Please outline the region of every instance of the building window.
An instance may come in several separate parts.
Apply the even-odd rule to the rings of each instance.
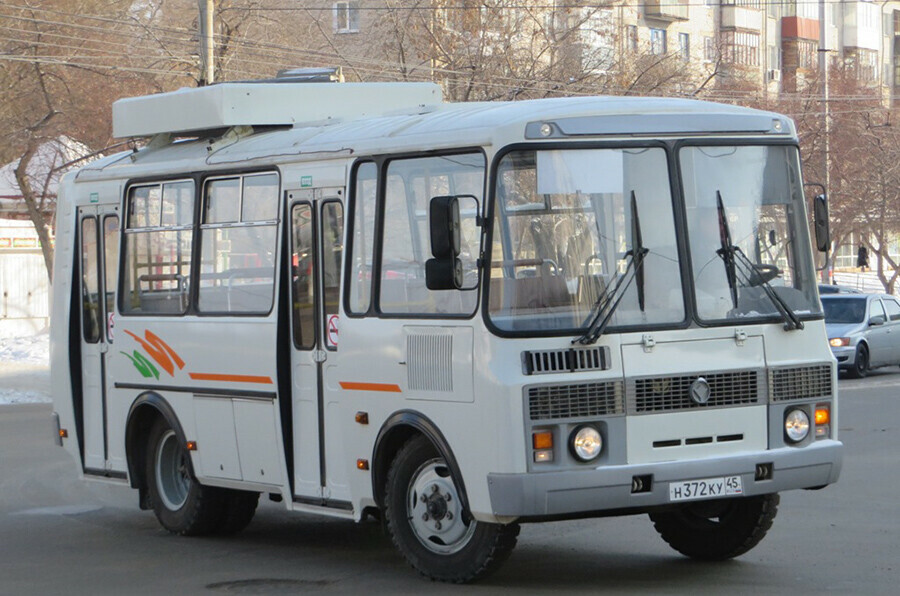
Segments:
[[[797,49],[797,66],[802,69],[813,70],[818,68],[818,44],[816,41],[799,39],[796,41]]]
[[[650,48],[652,54],[657,55],[666,54],[667,50],[666,43],[666,31],[663,29],[656,29],[650,28],[651,45]]]
[[[711,61],[715,60],[716,55],[715,42],[713,37],[704,37],[704,60]]]
[[[759,34],[755,33],[732,31],[727,31],[722,33],[723,49],[723,58],[726,62],[730,62],[736,64],[750,66],[759,66]]]
[[[359,32],[359,2],[336,2],[333,6],[333,20],[334,32],[340,34]]]
[[[768,45],[767,48],[767,53],[768,69],[781,69],[781,65],[780,48],[774,45]]]
[[[686,62],[690,62],[690,37],[688,33],[678,33],[679,41],[679,53],[682,60]]]
[[[634,52],[638,52],[638,29],[636,25],[627,25],[625,28],[626,46],[628,51]]]
[[[857,80],[865,82],[870,82],[876,80],[878,73],[878,51],[872,50],[858,49],[856,58]]]

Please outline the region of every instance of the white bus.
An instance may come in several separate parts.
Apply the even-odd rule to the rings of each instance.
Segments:
[[[781,490],[820,488],[838,480],[843,454],[837,435],[837,372],[823,327],[794,124],[780,114],[680,99],[591,97],[489,103],[445,104],[436,84],[258,82],[224,84],[120,101],[113,106],[115,136],[149,138],[145,146],[88,164],[64,181],[58,209],[51,350],[54,407],[59,443],[75,458],[83,478],[131,486],[168,531],[187,535],[238,532],[251,521],[261,493],[295,511],[353,519],[380,518],[409,564],[430,579],[458,582],[474,580],[495,569],[513,550],[521,523],[647,513],[664,540],[689,558],[732,559],[756,545],[773,523]]]

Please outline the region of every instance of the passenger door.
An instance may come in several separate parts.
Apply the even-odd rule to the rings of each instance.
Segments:
[[[107,474],[109,457],[107,410],[107,384],[106,363],[109,347],[114,338],[115,271],[118,263],[119,223],[118,208],[111,206],[81,207],[78,211],[80,304],[81,402],[81,438],[85,473]]]
[[[891,354],[892,336],[897,334],[892,334],[892,330],[888,324],[886,314],[881,302],[879,298],[872,298],[869,303],[869,309],[867,323],[869,325],[865,334],[870,348],[869,352],[870,364],[872,368],[884,365],[890,362],[892,358]],[[871,322],[874,317],[882,317],[885,323],[878,325],[872,325]]]
[[[887,319],[886,324],[889,328],[891,332],[890,336],[891,340],[891,364],[896,364],[900,363],[900,304],[896,299],[885,297],[882,301],[886,311]]]
[[[295,497],[298,501],[319,504],[332,504],[335,499],[343,501],[346,471],[340,468],[327,469],[339,437],[326,436],[326,419],[329,408],[324,397],[324,372],[328,362],[336,357],[339,340],[340,269],[343,234],[343,208],[339,199],[341,189],[322,188],[288,192],[289,218],[291,225],[290,254],[290,275],[292,344],[292,410],[294,457]]]

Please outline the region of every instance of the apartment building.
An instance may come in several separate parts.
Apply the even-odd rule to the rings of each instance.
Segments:
[[[580,60],[580,68],[589,73],[605,73],[623,69],[639,57],[656,56],[693,73],[696,81],[712,74],[714,88],[765,89],[769,94],[796,93],[817,82],[821,51],[829,64],[840,65],[854,74],[860,85],[879,91],[886,101],[900,106],[900,0],[873,1],[867,0],[612,0],[606,5],[592,0],[497,0],[487,3],[470,0],[424,0],[392,3],[390,8],[380,0],[338,1],[332,4],[331,37],[326,44],[342,55],[372,57],[376,47],[384,49],[389,35],[406,35],[406,48],[419,55],[403,55],[410,64],[437,68],[436,80],[446,79],[439,70],[459,71],[473,56],[473,47],[482,51],[477,58],[513,61],[522,55],[546,63]],[[451,53],[466,53],[465,59],[453,60]],[[429,39],[415,37],[425,29]]]

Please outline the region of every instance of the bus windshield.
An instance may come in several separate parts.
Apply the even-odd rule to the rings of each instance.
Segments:
[[[514,151],[504,156],[498,166],[489,291],[489,316],[495,327],[504,332],[575,333],[589,325],[596,306],[606,301],[628,269],[629,253],[635,244],[634,230],[639,228],[645,253],[637,283],[619,285],[622,296],[610,318],[610,327],[677,324],[686,319],[666,153],[660,146],[614,149],[581,149],[538,151]],[[633,226],[633,213],[639,213],[640,227]]]
[[[491,253],[488,310],[490,321],[500,332],[580,335],[595,319],[599,305],[613,306],[608,328],[675,326],[689,318],[681,272],[693,283],[696,319],[714,324],[781,319],[792,328],[799,326],[797,316],[821,314],[816,294],[796,148],[788,146],[729,146],[683,146],[678,155],[683,184],[690,263],[680,263],[668,165],[665,149],[657,147],[512,151],[500,160],[497,173]],[[634,283],[619,284],[626,276],[635,241],[646,251]],[[620,296],[613,296],[618,284]]]
[[[822,313],[814,290],[815,278],[811,265],[810,245],[803,206],[804,199],[796,147],[785,146],[733,146],[691,146],[680,149],[679,160],[684,190],[692,273],[699,319],[711,322],[773,317],[784,311],[804,315]]]

